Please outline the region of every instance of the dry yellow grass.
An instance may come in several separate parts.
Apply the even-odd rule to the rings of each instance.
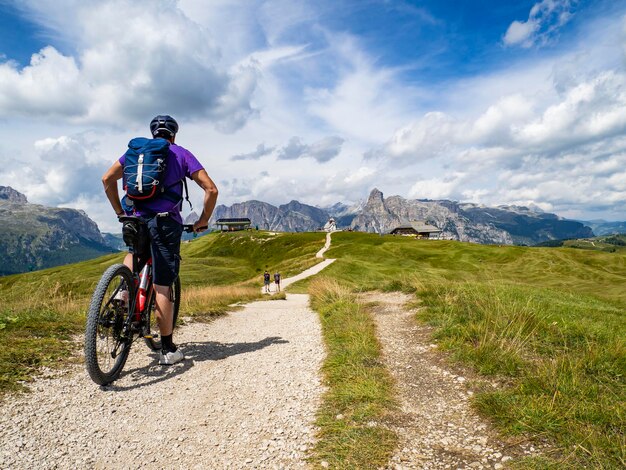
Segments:
[[[230,305],[237,302],[247,302],[258,298],[261,296],[259,288],[247,286],[206,286],[204,287],[189,287],[184,289],[181,296],[180,314],[198,317],[219,315],[229,310]]]

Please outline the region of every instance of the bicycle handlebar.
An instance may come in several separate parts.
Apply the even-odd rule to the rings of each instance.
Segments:
[[[193,227],[195,226],[192,224],[184,224],[183,226],[183,230],[188,233],[190,233],[194,232]],[[197,229],[204,230],[208,229],[208,225],[204,226],[197,227],[199,228]]]
[[[138,217],[134,216],[127,216],[126,215],[118,217],[118,221],[123,223],[126,222],[134,222],[138,221],[141,222],[141,221]],[[193,233],[194,231],[193,229],[194,225],[192,224],[183,224],[183,230],[188,233]],[[204,225],[206,226],[201,226],[197,228],[200,230],[206,230],[208,229],[208,225]]]

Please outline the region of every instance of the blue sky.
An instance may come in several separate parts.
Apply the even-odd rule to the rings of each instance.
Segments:
[[[314,205],[359,201],[376,186],[388,196],[396,194],[409,198],[450,199],[489,205],[510,204],[533,205],[568,218],[626,220],[626,3],[605,0],[473,1],[418,1],[178,0],[0,0],[0,181],[25,193],[32,202],[84,209],[105,230],[115,230],[115,219],[101,192],[99,178],[132,137],[145,134],[152,115],[169,112],[182,124],[178,142],[198,156],[220,188],[220,204],[256,199],[278,204],[295,199]]]

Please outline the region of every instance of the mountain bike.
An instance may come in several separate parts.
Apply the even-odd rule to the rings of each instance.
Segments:
[[[132,345],[137,339],[142,338],[148,347],[155,352],[161,349],[160,333],[155,312],[156,295],[152,279],[152,261],[149,248],[149,238],[147,224],[137,217],[126,216],[118,218],[123,224],[124,242],[130,247],[133,257],[133,270],[120,263],[110,266],[103,274],[92,296],[88,312],[85,336],[85,356],[86,368],[92,380],[99,385],[107,385],[118,378],[125,364]],[[180,305],[181,285],[178,276],[170,288],[170,295],[173,302],[173,326],[176,325]],[[193,233],[193,225],[183,225],[184,232]]]

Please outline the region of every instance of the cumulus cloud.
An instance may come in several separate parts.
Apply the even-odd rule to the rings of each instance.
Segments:
[[[572,13],[571,11],[574,1],[570,0],[543,0],[532,6],[527,21],[513,21],[509,26],[503,38],[504,44],[508,46],[519,46],[527,48],[537,45],[541,46],[547,43],[558,31],[563,26],[571,19]]]
[[[476,117],[459,119],[443,112],[432,112],[425,114],[423,118],[397,130],[384,147],[372,150],[366,155],[384,157],[406,164],[452,154],[459,156],[472,149],[465,157],[475,155],[477,149],[487,149],[491,152],[513,155],[517,153],[541,153],[549,156],[553,152],[613,137],[626,132],[626,75],[608,70],[575,85],[566,91],[555,95],[556,103],[534,102],[533,97],[517,94],[503,97]]]
[[[266,147],[264,143],[260,143],[257,147],[255,151],[249,153],[234,155],[230,159],[234,161],[249,160],[258,160],[262,157],[270,154],[274,151],[275,147]]]
[[[56,47],[48,46],[33,55],[29,65],[22,67],[11,61],[0,62],[0,117],[13,116],[39,117],[53,116],[77,123],[115,124],[123,120],[137,121],[166,110],[171,114],[210,119],[222,131],[231,132],[241,127],[255,112],[250,103],[257,82],[257,70],[251,65],[227,66],[222,62],[218,46],[208,30],[184,15],[175,2],[164,0],[75,1],[61,8],[51,0],[25,1],[22,6],[36,18],[45,18],[45,26],[63,38],[71,38],[75,48],[71,54],[62,54]]]
[[[626,206],[623,169],[626,165],[626,74],[613,71],[603,71],[570,83],[565,87],[555,83],[551,94],[538,99],[534,94],[515,94],[504,96],[472,116],[461,118],[442,112],[427,113],[421,118],[397,130],[384,146],[372,149],[365,155],[390,168],[405,168],[406,173],[431,171],[430,175],[418,179],[409,190],[409,196],[420,198],[450,198],[496,205],[506,203],[527,205],[533,202],[543,208],[574,217],[585,207],[604,211]]]
[[[299,137],[295,136],[289,140],[288,144],[279,150],[278,157],[279,160],[293,160],[303,158],[312,158],[321,163],[326,162],[336,157],[340,153],[342,145],[345,141],[341,137],[335,136],[326,137],[309,145],[303,143]]]
[[[231,195],[239,202],[252,199],[260,199],[264,202],[271,202],[276,195],[276,188],[282,188],[280,193],[282,196],[282,191],[285,186],[285,182],[278,176],[269,174],[266,170],[255,175],[239,177],[235,177],[230,179],[220,181],[220,187],[224,188]]]
[[[578,84],[566,92],[561,102],[550,106],[539,116],[518,129],[515,136],[519,144],[527,143],[546,149],[607,138],[626,131],[626,75],[609,71],[601,73],[589,80]]]
[[[93,193],[94,182],[99,182],[101,177],[110,164],[98,157],[96,147],[87,143],[82,136],[63,136],[56,138],[47,138],[34,142],[34,157],[30,163],[14,161],[10,161],[0,169],[0,181],[4,185],[14,185],[19,182],[19,190],[27,195],[29,201],[53,206],[67,204],[81,197]]]

